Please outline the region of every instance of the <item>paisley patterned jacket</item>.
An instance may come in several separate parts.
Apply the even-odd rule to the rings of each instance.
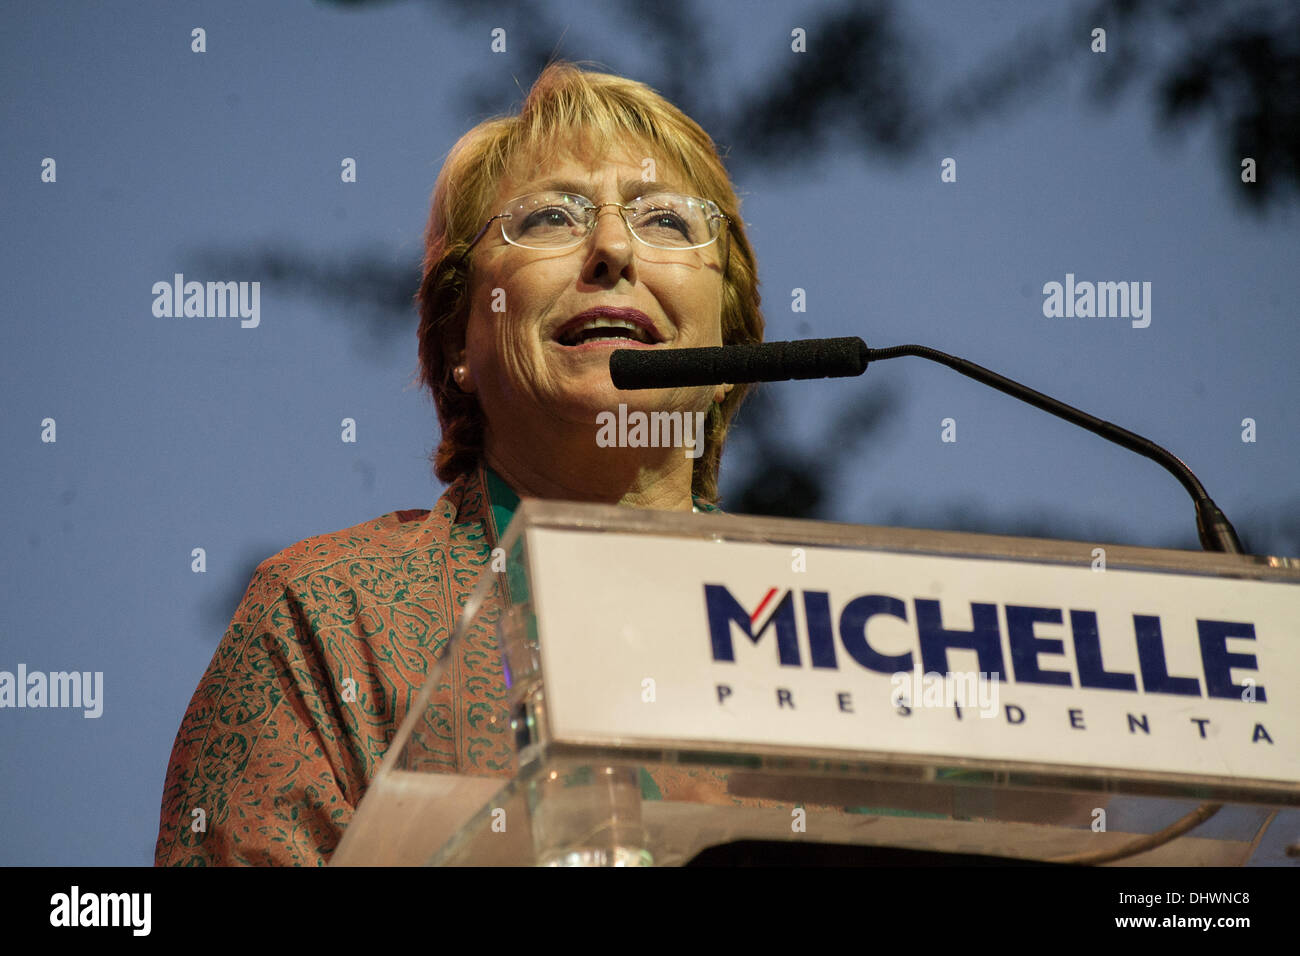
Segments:
[[[464,604],[491,564],[491,552],[518,499],[483,466],[454,480],[431,510],[398,510],[339,532],[310,537],[261,562],[191,701],[174,743],[164,787],[155,865],[324,865],[334,852],[387,748],[447,642]],[[502,610],[499,598],[488,601],[451,662],[450,685],[434,698],[434,749],[428,758],[447,772],[506,775],[513,771],[513,754],[504,728],[495,731],[475,717],[507,694],[494,632]],[[701,771],[662,768],[642,775],[644,797],[750,803],[726,796],[723,778]]]

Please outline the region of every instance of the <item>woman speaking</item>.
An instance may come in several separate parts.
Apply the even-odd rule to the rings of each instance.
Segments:
[[[517,116],[487,120],[464,135],[448,155],[434,190],[418,304],[420,377],[432,393],[441,427],[434,472],[448,487],[432,510],[399,510],[342,531],[306,539],[261,563],[180,724],[167,773],[155,859],[157,865],[327,863],[410,704],[438,660],[469,595],[490,570],[491,553],[522,496],[672,510],[713,509],[724,436],[747,388],[726,386],[619,392],[609,379],[608,358],[615,348],[662,349],[759,342],[763,331],[754,258],[740,218],[738,199],[710,138],[696,123],[642,83],[554,62],[541,73]],[[499,656],[487,625],[474,626],[450,662],[455,691],[437,714],[445,771],[470,774],[508,773],[511,756],[508,740],[485,732],[474,711],[505,696]],[[669,412],[703,423],[702,450],[598,442],[598,419],[624,405],[626,413]],[[694,786],[690,779],[659,780],[664,789]]]

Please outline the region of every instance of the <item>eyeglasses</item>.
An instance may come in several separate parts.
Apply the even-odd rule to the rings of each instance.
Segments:
[[[657,193],[634,199],[627,204],[611,203],[596,204],[582,195],[559,192],[539,192],[510,200],[505,210],[487,221],[459,259],[461,263],[495,221],[500,221],[503,239],[514,245],[535,250],[560,250],[580,245],[593,231],[600,210],[609,205],[616,206],[635,239],[657,249],[684,250],[708,246],[717,239],[728,219],[713,201],[669,193]]]

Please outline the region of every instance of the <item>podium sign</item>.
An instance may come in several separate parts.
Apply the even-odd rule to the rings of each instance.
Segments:
[[[1207,800],[1227,805],[1207,825],[1119,863],[1238,865],[1248,861],[1277,809],[1300,806],[1300,561],[1284,559],[724,515],[676,513],[525,500],[494,556],[494,571],[471,599],[439,663],[397,734],[331,863],[681,863],[710,845],[746,838],[830,842],[1056,861],[1129,852],[1136,837],[1159,832]],[[494,777],[463,773],[445,757],[449,692],[472,700],[475,740],[512,743],[513,764]],[[502,666],[496,688],[477,664],[456,689],[450,662],[471,633],[496,633]],[[584,847],[578,834],[600,831],[603,844]]]
[[[1196,777],[1296,784],[1300,778],[1300,606],[1300,586],[1275,582],[1093,565],[1091,549],[1062,547],[1059,556],[1075,566],[960,557],[647,536],[596,535],[578,530],[539,528],[530,533],[528,546],[552,738],[558,742],[729,749],[776,745],[795,750],[929,755],[948,763],[969,758],[1060,764],[1113,776],[1154,771]]]

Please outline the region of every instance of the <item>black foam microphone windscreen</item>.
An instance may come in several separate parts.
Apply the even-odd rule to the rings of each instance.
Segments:
[[[859,336],[681,349],[618,349],[610,355],[610,374],[616,387],[622,390],[778,381],[861,375],[867,368],[869,349]]]

